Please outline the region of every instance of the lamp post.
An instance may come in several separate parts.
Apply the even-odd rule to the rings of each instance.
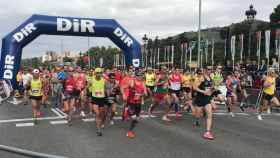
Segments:
[[[146,64],[144,64],[144,67],[147,66],[147,56],[146,50],[147,44],[148,39],[146,34],[145,33],[142,39],[144,44],[144,49],[143,53],[144,55],[145,53],[145,62]],[[142,54],[142,63],[144,63],[143,60],[143,56]]]
[[[249,35],[248,48],[248,56],[250,60],[251,54],[251,43],[252,29],[251,30],[252,24],[253,22],[257,13],[258,12],[254,9],[253,5],[250,5],[249,10],[246,11],[245,14],[247,17],[247,19],[250,25],[249,31]]]

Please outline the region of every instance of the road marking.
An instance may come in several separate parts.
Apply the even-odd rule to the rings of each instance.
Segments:
[[[35,119],[31,118],[25,118],[23,119],[16,119],[4,120],[0,120],[0,123],[4,123],[19,122],[28,121],[32,121]],[[61,117],[45,117],[41,118],[37,118],[37,120],[54,120],[61,119]]]
[[[62,117],[65,117],[57,111],[55,110],[57,109],[51,108],[52,113],[53,112],[60,117],[64,118]]]
[[[95,120],[95,118],[90,118],[86,119],[81,119],[85,122],[94,122]]]
[[[66,120],[61,120],[57,121],[50,121],[50,124],[54,125],[59,124],[67,124],[69,122]]]
[[[34,126],[34,123],[20,123],[16,124],[16,127],[29,127]]]
[[[65,116],[69,116],[68,115],[58,108],[55,108],[56,110]]]

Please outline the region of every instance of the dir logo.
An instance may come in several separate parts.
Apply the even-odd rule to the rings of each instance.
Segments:
[[[80,19],[73,19],[72,21],[68,19],[64,18],[57,18],[57,31],[59,31],[63,32],[73,30],[73,32],[85,32],[94,33],[95,22],[92,20]]]
[[[34,25],[33,23],[30,23],[28,24],[18,32],[13,35],[13,37],[17,42],[21,42],[24,38],[30,35],[33,31],[37,29]]]
[[[132,44],[133,46],[133,41],[131,37],[129,37],[127,33],[124,32],[121,28],[117,27],[114,32],[115,35],[119,38],[129,47],[131,47]]]
[[[14,59],[15,57],[11,55],[7,55],[5,58],[4,73],[3,78],[6,79],[12,79],[13,77],[14,61]]]

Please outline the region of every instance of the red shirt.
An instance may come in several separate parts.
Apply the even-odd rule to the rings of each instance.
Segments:
[[[72,93],[74,91],[75,81],[73,76],[68,76],[66,80],[65,79],[64,87],[65,91],[69,93]]]
[[[75,88],[78,90],[83,90],[85,88],[86,84],[86,75],[82,73],[79,73],[75,78]]]
[[[141,81],[134,79],[134,86],[129,88],[129,92],[128,103],[137,104],[141,103],[141,96],[143,96],[144,92],[144,86],[145,86],[143,81]]]
[[[115,71],[115,80],[116,80],[120,83],[122,79],[122,75],[120,71]]]

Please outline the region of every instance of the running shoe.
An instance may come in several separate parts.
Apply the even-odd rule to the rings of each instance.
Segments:
[[[171,121],[165,114],[162,118],[163,122],[164,121],[170,122]]]
[[[204,133],[203,138],[206,139],[213,140],[214,138],[213,134],[211,133],[213,132],[208,131]]]
[[[232,112],[228,113],[232,116],[230,117],[235,117],[235,114]]]
[[[257,116],[258,120],[262,121],[263,119],[261,115],[260,114]]]
[[[178,119],[182,118],[182,113],[181,115],[178,111],[176,114],[176,119]]]
[[[86,117],[85,112],[83,111],[81,111],[80,116],[85,117]]]
[[[115,124],[113,120],[110,120],[110,125],[114,125]]]
[[[102,132],[100,131],[98,131],[96,132],[97,136],[102,136]]]
[[[244,104],[244,103],[242,101],[239,107],[243,113],[244,111],[245,113]]]
[[[101,128],[104,129],[105,127],[104,123],[103,125],[102,123]]]
[[[135,138],[136,135],[135,132],[131,131],[128,131],[126,135],[128,138]]]
[[[200,126],[200,122],[197,120],[192,124],[196,127],[199,127]]]
[[[267,114],[271,114],[271,109],[272,108],[268,107],[267,112]]]

